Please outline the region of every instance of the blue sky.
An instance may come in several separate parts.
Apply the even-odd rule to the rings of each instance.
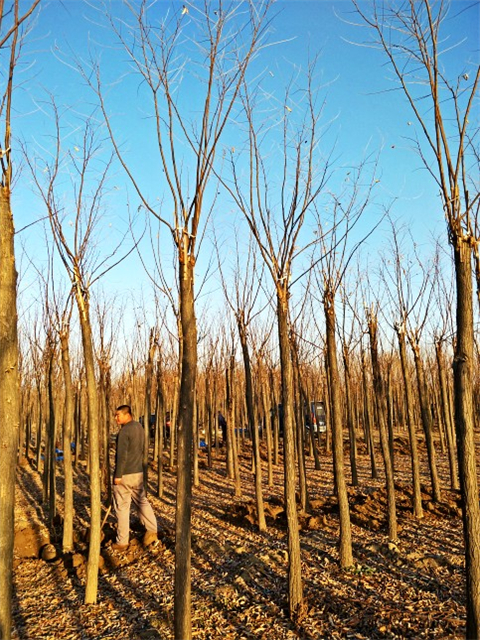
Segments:
[[[327,154],[333,148],[335,171],[330,188],[339,189],[351,170],[367,155],[378,159],[373,205],[366,213],[359,236],[376,221],[382,207],[391,207],[392,216],[410,229],[428,254],[433,238],[440,235],[447,240],[436,186],[413,149],[411,141],[417,127],[401,94],[392,90],[392,78],[383,56],[373,49],[360,45],[368,35],[350,23],[355,20],[349,0],[278,0],[269,40],[281,43],[264,49],[255,63],[255,73],[263,72],[263,87],[282,105],[284,87],[299,69],[305,69],[310,56],[319,55],[317,74],[325,102],[324,122],[330,124],[322,144]],[[76,55],[84,61],[100,56],[105,82],[119,80],[108,94],[116,129],[128,153],[133,168],[152,202],[165,202],[165,187],[155,154],[154,132],[147,114],[146,93],[138,79],[129,75],[127,57],[116,48],[114,37],[102,23],[97,0],[53,0],[44,3],[24,52],[24,71],[16,80],[21,83],[15,97],[16,118],[13,132],[33,155],[48,154],[52,130],[47,94],[52,94],[64,113],[65,148],[78,148],[81,117],[94,112],[95,98],[74,68],[73,59]],[[479,64],[479,1],[454,0],[445,27],[451,43],[461,43],[448,54],[447,67],[454,77]],[[137,210],[138,201],[121,169],[114,164],[105,199],[105,214],[98,227],[98,253],[105,256],[126,231],[129,213]],[[105,276],[101,287],[113,295],[130,290],[137,298],[141,288],[147,296],[151,284],[134,253],[121,265]],[[17,236],[17,249],[23,274],[21,288],[35,282],[35,273],[27,266],[30,259],[42,269],[45,263],[44,234],[41,224],[31,226]],[[28,171],[23,169],[14,194],[15,228],[20,229],[45,214],[33,191]],[[234,233],[243,227],[230,200],[222,197],[215,215],[215,226],[223,244],[232,251]],[[388,243],[388,225],[383,225],[369,241],[368,257],[370,265],[375,262]],[[195,118],[196,87],[187,72],[181,87],[187,117]],[[163,229],[162,258],[170,263],[172,253],[170,235]],[[159,20],[171,2],[159,0],[152,10]],[[109,3],[116,16],[123,11],[121,0],[114,0]],[[233,146],[239,129],[231,128],[225,142]],[[206,241],[202,247],[202,260],[207,261],[212,252]],[[148,263],[149,247],[143,243],[142,251]],[[213,284],[211,297],[220,296],[217,285]],[[292,114],[303,106],[294,102]],[[24,247],[29,259],[21,256]],[[137,234],[142,225],[138,219]]]

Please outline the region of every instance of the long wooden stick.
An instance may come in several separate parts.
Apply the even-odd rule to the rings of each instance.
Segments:
[[[101,524],[101,526],[100,530],[102,530],[109,515],[111,511],[112,507],[112,503],[110,503],[103,520]]]

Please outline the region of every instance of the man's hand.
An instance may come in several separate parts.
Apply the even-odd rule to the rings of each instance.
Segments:
[[[118,485],[122,483],[122,478],[114,478],[114,485]]]

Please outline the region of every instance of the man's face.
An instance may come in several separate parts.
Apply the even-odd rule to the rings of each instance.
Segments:
[[[128,412],[117,411],[115,414],[115,418],[117,425],[122,425],[126,424],[131,421],[132,418]]]

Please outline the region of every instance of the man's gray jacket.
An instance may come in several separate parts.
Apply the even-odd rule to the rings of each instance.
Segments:
[[[145,436],[143,427],[139,422],[131,420],[128,424],[123,425],[117,436],[116,459],[114,477],[120,478],[127,474],[143,472],[143,460],[144,442]]]

